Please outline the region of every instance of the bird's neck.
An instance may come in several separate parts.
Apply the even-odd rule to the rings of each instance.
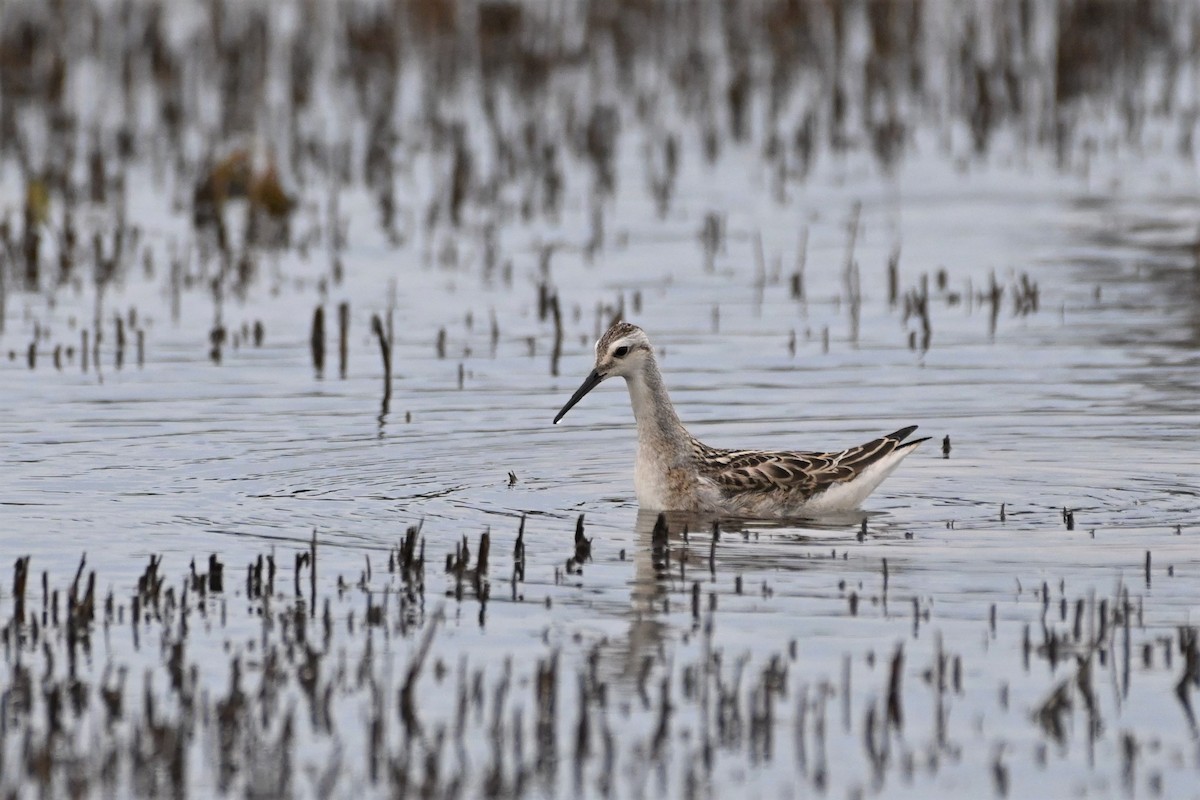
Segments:
[[[692,451],[689,435],[676,414],[656,363],[649,359],[643,369],[626,378],[638,431],[639,449],[654,452],[672,462],[677,463],[689,457]]]

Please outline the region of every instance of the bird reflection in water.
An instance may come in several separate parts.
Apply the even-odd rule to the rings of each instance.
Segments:
[[[721,537],[751,538],[765,531],[786,536],[787,544],[823,544],[860,537],[864,525],[874,514],[857,512],[818,519],[792,520],[742,520],[679,512],[657,512],[642,509],[636,515],[634,568],[630,586],[630,627],[626,642],[610,642],[609,662],[618,674],[612,676],[622,683],[636,683],[640,693],[655,664],[665,658],[664,642],[671,633],[672,601],[691,606],[694,633],[711,633],[710,598],[719,582],[718,570],[737,574],[764,569],[792,571],[812,568],[812,562],[793,550],[782,555],[776,547],[768,553],[746,548],[722,551]],[[740,578],[724,582],[732,586],[740,584]]]

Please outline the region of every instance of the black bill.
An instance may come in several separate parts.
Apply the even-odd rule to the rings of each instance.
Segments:
[[[572,396],[553,419],[553,424],[557,424],[566,413],[594,388],[603,381],[603,376],[594,368]]]

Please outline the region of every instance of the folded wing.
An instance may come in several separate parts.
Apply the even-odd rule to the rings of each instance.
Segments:
[[[826,453],[779,451],[720,450],[695,442],[701,473],[729,494],[764,493],[785,493],[797,499],[819,495],[836,484],[853,482],[871,466],[895,451],[914,446],[927,439],[904,441],[918,426],[910,426],[861,445],[840,452]]]

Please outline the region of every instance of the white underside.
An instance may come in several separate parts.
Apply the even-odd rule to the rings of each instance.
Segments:
[[[916,449],[917,445],[893,451],[869,466],[854,480],[844,483],[835,484],[826,491],[809,499],[800,510],[805,513],[832,513],[857,510],[867,498],[895,469],[904,458]]]

